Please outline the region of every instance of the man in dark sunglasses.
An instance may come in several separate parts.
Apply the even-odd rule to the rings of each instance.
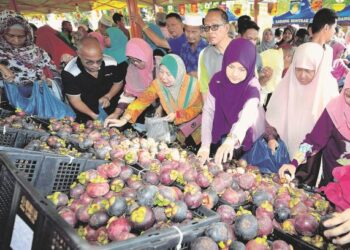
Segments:
[[[117,105],[118,95],[123,86],[123,80],[125,77],[126,71],[120,67],[118,68],[117,63],[113,58],[103,54],[98,41],[92,37],[86,37],[81,40],[78,47],[78,57],[73,58],[67,65],[62,72],[62,80],[64,87],[65,93],[70,103],[77,115],[77,122],[83,122],[98,119],[101,108],[105,109],[105,112],[112,113]]]
[[[209,88],[209,83],[213,75],[221,69],[223,55],[227,46],[232,40],[229,35],[229,29],[228,17],[225,11],[219,8],[215,8],[209,10],[204,20],[203,24],[202,29],[205,33],[209,44],[199,55],[198,70],[198,77],[200,84],[200,90],[202,94],[203,101],[205,101]]]

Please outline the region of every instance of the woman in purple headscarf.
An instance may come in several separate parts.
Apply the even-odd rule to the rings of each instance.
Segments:
[[[263,111],[259,104],[260,96],[260,86],[258,80],[255,76],[255,64],[257,55],[255,46],[248,40],[239,38],[231,42],[224,53],[221,71],[215,74],[211,80],[209,87],[209,94],[203,109],[202,128],[202,145],[198,153],[203,163],[209,158],[211,143],[220,145],[215,155],[215,163],[220,164],[234,158],[239,158],[244,152],[249,150],[254,142],[261,134],[263,130],[264,122]]]

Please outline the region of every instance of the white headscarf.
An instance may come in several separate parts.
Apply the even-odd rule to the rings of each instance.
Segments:
[[[310,42],[301,45],[297,48],[291,65],[285,77],[283,78],[273,94],[267,108],[266,117],[267,122],[276,129],[281,138],[287,145],[290,157],[293,157],[298,148],[300,143],[304,140],[306,134],[310,132],[323,111],[330,100],[339,95],[337,83],[335,79],[331,74],[332,49],[328,46],[324,48],[316,43]],[[295,67],[316,70],[315,75],[311,83],[307,85],[300,84],[295,75]]]

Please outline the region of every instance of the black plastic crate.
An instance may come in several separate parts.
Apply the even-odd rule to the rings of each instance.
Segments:
[[[2,108],[0,108],[0,119],[2,119],[14,114],[14,111],[9,110]]]
[[[72,182],[80,172],[92,168],[96,168],[96,161],[87,160],[84,162],[80,162],[75,159],[69,164],[61,159],[61,165],[55,162],[55,156],[44,156],[46,158],[40,162],[40,154],[33,154],[33,156],[31,164],[35,164],[39,170],[35,169],[31,179],[34,188],[25,181],[29,178],[28,174],[23,176],[23,171],[16,170],[13,165],[19,157],[17,152],[9,153],[0,153],[0,191],[5,194],[0,198],[0,249],[7,249],[10,243],[13,232],[13,226],[16,218],[20,217],[32,230],[34,232],[33,249],[40,245],[40,249],[133,249],[142,249],[171,250],[175,248],[179,240],[179,234],[174,228],[170,228],[152,232],[135,238],[120,242],[113,242],[105,246],[92,246],[86,241],[82,239],[76,234],[74,229],[61,219],[49,201],[41,196],[57,191],[68,191],[69,187]],[[213,211],[201,207],[194,211],[195,218],[203,218],[200,220],[194,220],[187,224],[179,227],[183,235],[182,249],[187,249],[193,239],[203,233],[206,227],[212,223],[219,221],[219,216]],[[35,214],[36,220],[28,219],[34,217],[20,212],[20,204],[24,198],[29,205],[27,207],[34,207],[35,212],[30,213]],[[51,167],[44,167],[44,162],[52,163]],[[10,180],[10,184],[3,180],[3,179]],[[15,188],[20,194],[14,192]],[[3,230],[9,233],[1,232]],[[134,169],[137,174],[138,170]]]
[[[4,127],[0,126],[0,145],[3,146],[14,147],[19,148],[23,148],[31,141],[35,139],[38,139],[43,136],[48,135],[48,133],[39,131],[28,130],[24,129],[19,129]]]

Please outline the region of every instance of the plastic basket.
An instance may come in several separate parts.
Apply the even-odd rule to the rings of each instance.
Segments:
[[[0,119],[6,118],[7,117],[15,113],[13,111],[2,108],[0,108]]]
[[[26,159],[20,164],[15,162],[19,160],[18,152],[0,153],[0,191],[2,194],[0,200],[0,249],[8,249],[11,243],[11,239],[17,235],[18,220],[31,229],[33,236],[32,249],[116,249],[142,249],[171,250],[175,248],[179,241],[179,234],[176,229],[170,228],[152,232],[146,234],[135,238],[120,242],[113,242],[104,246],[92,246],[86,241],[82,239],[75,233],[74,229],[61,219],[51,204],[42,196],[55,191],[67,191],[72,182],[81,171],[96,167],[95,163],[88,160],[82,162],[74,160],[67,166],[67,161],[61,160],[61,164],[57,164],[55,156],[47,156],[43,159],[41,154],[33,154],[32,160]],[[189,224],[180,226],[179,227],[183,235],[182,249],[187,249],[193,239],[204,232],[206,226],[214,222],[219,221],[219,216],[213,211],[208,210],[202,207],[194,211],[195,217],[204,218],[200,220],[193,220]],[[23,171],[15,170],[14,162],[18,168],[24,164],[30,168],[25,175]],[[30,207],[29,211],[21,211],[21,207],[25,202],[25,207]],[[44,162],[53,164],[48,167],[44,167]],[[26,183],[29,178],[33,186]],[[28,165],[30,160],[32,165]]]
[[[0,145],[3,146],[7,146],[11,147],[22,148],[26,146],[29,142],[35,139],[38,139],[43,136],[48,135],[48,133],[39,131],[37,131],[22,129],[9,128],[5,126],[6,127],[0,127]]]

